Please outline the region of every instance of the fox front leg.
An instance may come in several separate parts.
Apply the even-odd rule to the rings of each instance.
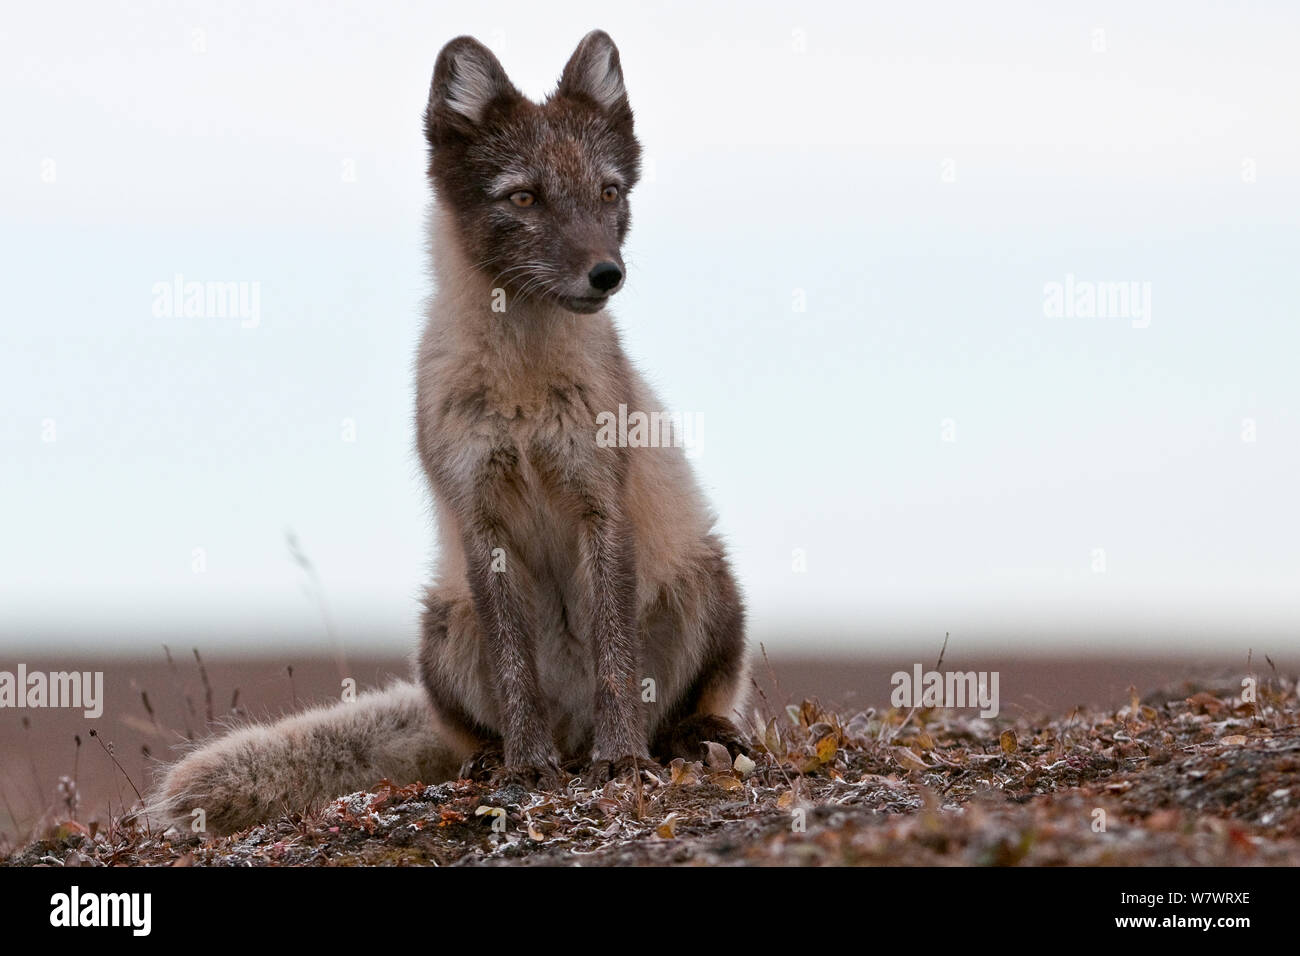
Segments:
[[[516,458],[503,449],[485,459],[473,482],[463,540],[472,601],[479,621],[494,684],[504,753],[503,775],[529,783],[558,784],[559,761],[540,687],[533,640],[534,624],[527,574],[517,563],[505,572],[493,566],[493,552],[512,543],[507,512],[518,496],[519,478]]]
[[[503,775],[530,783],[539,781],[551,784],[558,782],[559,763],[540,689],[534,651],[529,603],[517,571],[497,572],[492,570],[492,537],[488,534],[471,532],[473,540],[466,543],[472,597],[482,630],[495,686],[504,756]]]
[[[639,659],[639,634],[636,616],[636,560],[634,539],[617,511],[589,500],[585,502],[580,531],[581,560],[595,661],[594,744],[592,755],[594,769],[601,777],[639,762],[650,765],[645,716],[640,701],[638,673]]]

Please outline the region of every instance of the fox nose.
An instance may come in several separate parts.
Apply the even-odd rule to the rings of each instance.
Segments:
[[[623,276],[621,269],[614,263],[610,261],[603,261],[598,263],[589,271],[588,278],[592,287],[602,292],[607,292],[619,284]]]

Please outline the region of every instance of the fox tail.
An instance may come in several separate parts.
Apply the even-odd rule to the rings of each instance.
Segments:
[[[424,690],[413,682],[400,681],[347,702],[317,707],[270,724],[258,724],[236,729],[202,745],[169,767],[142,812],[147,820],[160,819],[186,829],[225,834],[373,785],[384,778],[400,783],[419,781],[436,783],[455,778],[462,758],[442,740]]]

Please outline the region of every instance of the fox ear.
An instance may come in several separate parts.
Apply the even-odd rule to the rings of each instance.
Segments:
[[[628,102],[618,50],[610,37],[603,30],[593,30],[582,39],[564,69],[556,95],[586,97],[618,118],[632,119]]]
[[[426,131],[431,143],[445,132],[470,132],[482,119],[489,107],[498,100],[518,98],[523,95],[513,86],[497,58],[481,43],[469,36],[462,36],[448,42],[439,54],[434,70],[426,115]]]

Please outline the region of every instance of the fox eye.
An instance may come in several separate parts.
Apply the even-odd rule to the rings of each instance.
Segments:
[[[614,185],[607,185],[602,192],[602,201],[609,203],[615,202],[619,198],[620,192],[618,186]]]
[[[517,191],[509,195],[510,200],[516,207],[525,208],[535,205],[536,199],[533,193],[526,191]]]

